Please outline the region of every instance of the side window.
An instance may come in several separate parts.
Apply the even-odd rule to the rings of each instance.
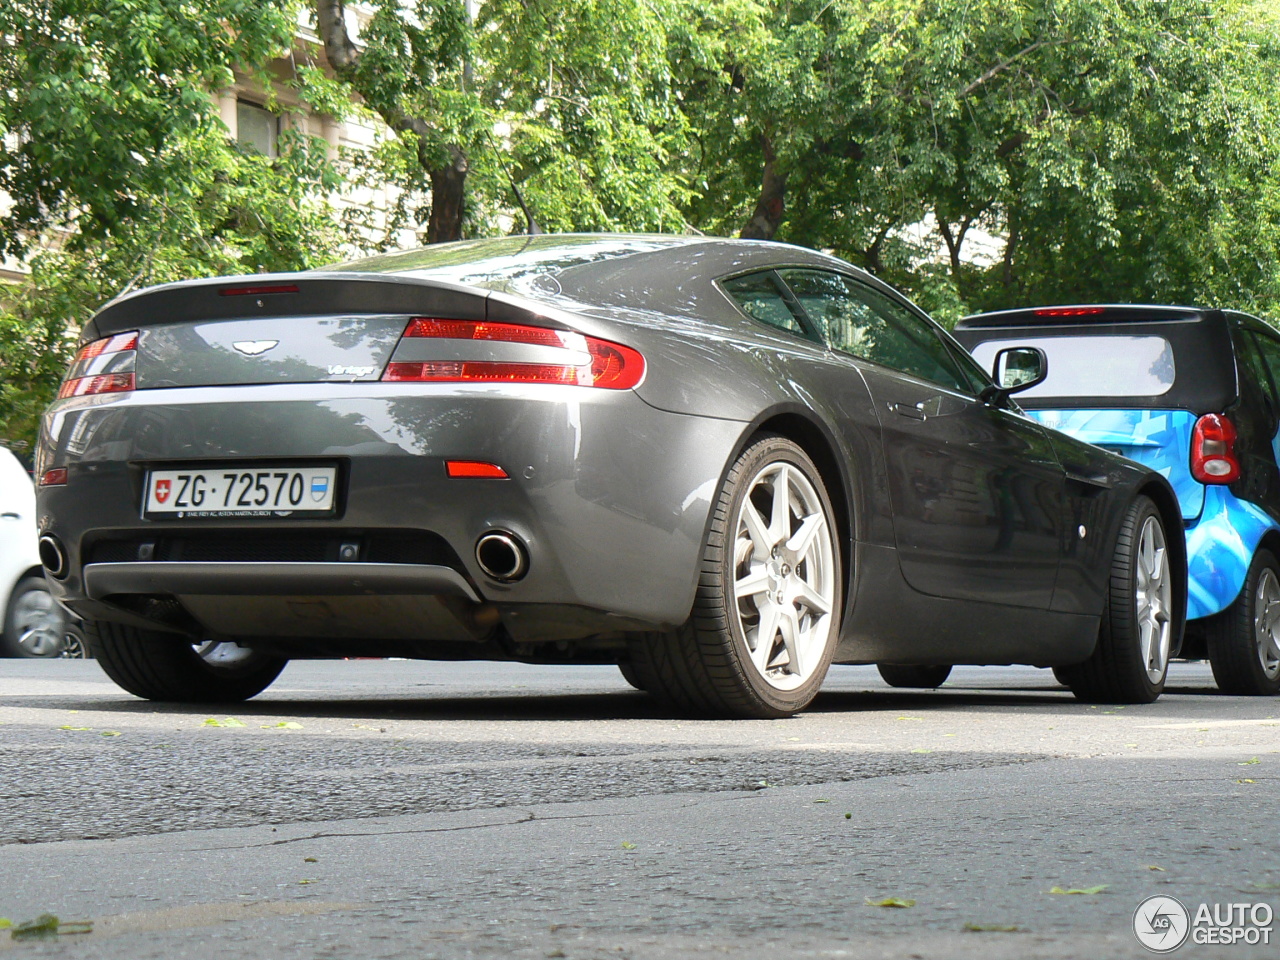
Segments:
[[[1270,365],[1264,355],[1268,352],[1268,338],[1242,328],[1237,344],[1240,361],[1263,394],[1274,398],[1274,373],[1280,373],[1280,367],[1276,363],[1280,360],[1280,356],[1273,358]],[[1276,369],[1268,371],[1269,366]]]
[[[794,313],[787,303],[772,270],[721,281],[720,286],[749,317],[775,328],[803,336],[808,336]]]
[[[832,348],[894,369],[953,390],[972,395],[982,388],[975,371],[966,377],[944,343],[927,323],[903,306],[874,290],[839,274],[809,269],[784,269],[779,274]]]

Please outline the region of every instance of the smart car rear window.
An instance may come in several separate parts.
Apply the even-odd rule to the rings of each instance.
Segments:
[[[1167,393],[1173,386],[1175,375],[1174,353],[1170,343],[1163,337],[1151,335],[1097,335],[1099,336],[1027,337],[986,341],[974,347],[973,354],[980,364],[989,370],[996,353],[1003,348],[1024,345],[1039,347],[1046,353],[1048,360],[1048,376],[1044,382],[1020,394],[1018,398],[1091,397],[1156,397]]]

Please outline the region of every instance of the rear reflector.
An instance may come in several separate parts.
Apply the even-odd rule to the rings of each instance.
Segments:
[[[611,389],[629,389],[638,385],[644,377],[645,361],[640,353],[629,347],[570,331],[520,324],[417,318],[410,321],[404,333],[405,338],[494,341],[557,349],[564,352],[564,362],[550,362],[544,353],[523,361],[462,360],[396,361],[389,363],[382,377],[384,381],[415,382],[534,383],[584,386]]]
[[[468,478],[505,479],[509,476],[503,468],[495,464],[477,461],[449,460],[446,464],[447,475],[451,478]]]
[[[1192,476],[1199,482],[1209,484],[1230,484],[1240,477],[1240,465],[1234,451],[1237,432],[1233,424],[1225,415],[1207,414],[1199,418],[1193,429],[1190,455]]]
[[[1033,311],[1036,316],[1047,317],[1066,317],[1099,315],[1106,311],[1106,307],[1056,307],[1054,308],[1040,308]]]
[[[134,331],[96,340],[80,348],[59,391],[59,398],[76,397],[109,393],[130,392],[135,390],[135,368],[138,333]]]
[[[54,468],[45,471],[41,476],[39,482],[39,486],[48,486],[65,485],[68,481],[68,473],[67,468]]]
[[[219,291],[219,296],[253,296],[292,293],[296,293],[300,291],[296,284],[278,284],[274,285],[265,285],[224,288]]]

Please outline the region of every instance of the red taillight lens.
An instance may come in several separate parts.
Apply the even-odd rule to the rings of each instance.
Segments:
[[[52,468],[44,472],[39,479],[39,486],[48,486],[65,485],[68,481],[68,473],[67,468]]]
[[[1106,311],[1106,307],[1055,307],[1034,309],[1034,315],[1042,317],[1067,317],[1099,315]]]
[[[572,385],[612,389],[629,389],[638,385],[645,375],[645,360],[638,351],[625,346],[574,332],[521,324],[417,318],[409,322],[404,334],[405,339],[432,338],[437,339],[505,342],[563,351],[563,359],[540,356],[526,361],[498,360],[457,360],[395,361],[389,363],[382,377],[384,381],[438,382],[537,383]]]
[[[1234,450],[1234,444],[1237,438],[1236,428],[1226,416],[1217,414],[1207,414],[1199,418],[1193,429],[1191,447],[1191,473],[1197,481],[1208,484],[1230,484],[1240,477],[1240,466]]]
[[[138,333],[134,331],[96,340],[80,348],[59,391],[59,398],[134,391],[135,387],[135,368]]]
[[[506,479],[510,476],[502,467],[492,463],[475,461],[448,460],[446,464],[447,476],[451,478],[496,479]]]

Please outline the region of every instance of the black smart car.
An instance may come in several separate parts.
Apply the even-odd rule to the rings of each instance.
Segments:
[[[1255,317],[1238,312],[1167,306],[1070,305],[1004,311],[970,316],[956,325],[955,336],[988,366],[999,351],[1014,346],[1035,346],[1048,356],[1048,379],[1019,395],[1019,404],[1041,423],[1139,461],[1166,476],[1178,493],[1189,558],[1188,630],[1182,656],[1209,659],[1221,690],[1239,694],[1276,694],[1280,686],[1280,333]]]

